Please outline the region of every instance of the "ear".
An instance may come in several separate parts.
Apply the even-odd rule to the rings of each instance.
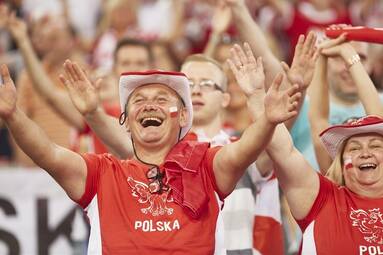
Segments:
[[[223,92],[223,98],[221,102],[221,106],[224,108],[226,108],[230,103],[230,101],[231,97],[229,93],[225,92],[224,94]]]
[[[188,116],[186,107],[181,107],[179,115],[179,123],[182,128],[186,126],[188,121]]]

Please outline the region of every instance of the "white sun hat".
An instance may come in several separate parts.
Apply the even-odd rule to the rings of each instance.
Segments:
[[[144,85],[151,84],[162,84],[167,86],[175,91],[179,95],[183,102],[186,108],[187,112],[187,122],[186,126],[182,128],[180,136],[180,140],[184,137],[191,128],[192,124],[193,116],[193,110],[189,82],[185,74],[180,72],[170,72],[155,70],[149,70],[151,71],[139,72],[126,72],[121,74],[119,82],[119,89],[121,112],[125,112],[125,105],[129,97],[136,88]]]
[[[376,116],[372,115],[368,115],[345,124],[337,125],[328,128],[321,133],[320,137],[328,152],[332,158],[335,158],[337,152],[344,141],[354,135],[370,133],[375,133],[383,135],[383,118]]]

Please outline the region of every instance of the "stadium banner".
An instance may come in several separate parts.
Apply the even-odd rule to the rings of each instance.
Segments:
[[[45,171],[38,169],[3,168],[0,168],[0,254],[21,255],[44,255],[53,254],[62,255],[85,254],[86,245],[88,233],[88,226],[81,210],[75,203],[71,201],[60,186]]]

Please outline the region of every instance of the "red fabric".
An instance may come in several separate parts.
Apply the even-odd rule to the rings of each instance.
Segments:
[[[172,190],[158,194],[150,194],[148,187],[149,181],[146,176],[149,166],[135,160],[120,160],[109,154],[87,154],[82,155],[87,165],[87,177],[85,193],[78,203],[85,208],[90,221],[93,238],[90,239],[88,251],[92,254],[124,254],[155,254],[159,255],[176,254],[214,254],[217,227],[221,228],[217,221],[219,213],[219,203],[216,198],[216,194],[210,172],[212,172],[210,160],[214,157],[214,150],[208,149],[200,167],[207,193],[209,202],[204,212],[198,220],[191,218],[184,209],[174,202]]]
[[[205,209],[208,201],[207,191],[203,181],[200,166],[210,145],[209,143],[200,143],[193,141],[181,141],[175,146],[167,156],[163,165],[165,169],[169,185],[173,192],[173,197],[176,203],[180,205],[191,217],[197,219]]]
[[[328,22],[319,23],[311,19],[301,12],[297,6],[294,9],[293,20],[288,28],[285,29],[285,32],[288,37],[290,46],[290,54],[289,59],[291,60],[293,56],[294,52],[295,45],[297,44],[298,39],[301,34],[306,34],[312,30],[316,31],[320,31],[333,24],[351,24],[351,20],[348,13],[339,13],[337,17],[333,20],[329,20]]]
[[[369,198],[360,196],[354,193],[344,186],[338,186],[326,178],[318,174],[320,181],[320,189],[316,199],[308,215],[303,219],[297,221],[302,230],[304,230],[302,250],[302,254],[378,254],[383,252],[383,221],[382,217],[383,207],[383,198]]]
[[[253,242],[254,248],[258,250],[262,254],[284,255],[284,241],[282,228],[280,223],[272,218],[266,216],[256,215],[255,217],[253,229]]]

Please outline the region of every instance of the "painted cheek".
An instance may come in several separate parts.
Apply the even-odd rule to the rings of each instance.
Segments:
[[[178,115],[178,111],[177,106],[171,106],[173,107],[169,107],[170,117],[172,118],[176,118]]]
[[[353,168],[352,160],[351,157],[345,157],[344,160],[344,165],[346,170]]]

